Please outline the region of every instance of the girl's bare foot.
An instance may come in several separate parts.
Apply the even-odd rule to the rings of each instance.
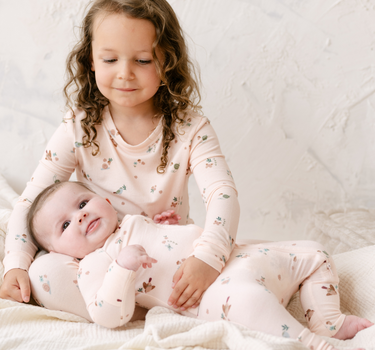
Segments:
[[[338,331],[333,337],[334,338],[342,340],[352,339],[358,332],[367,328],[375,324],[366,319],[351,315],[348,316],[346,316],[344,321],[341,327]]]

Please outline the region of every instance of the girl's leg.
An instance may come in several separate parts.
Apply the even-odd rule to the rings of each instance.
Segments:
[[[317,254],[324,254],[324,259],[321,265],[308,277],[302,282],[300,289],[300,299],[310,330],[317,334],[331,337],[335,335],[342,325],[346,317],[341,313],[340,308],[339,285],[338,287],[339,280],[334,261],[323,248],[317,250]]]
[[[295,276],[300,276],[301,270],[298,266],[303,262],[302,256],[306,250],[298,247],[298,259],[293,259],[296,255],[292,253],[294,251],[287,242],[281,245],[273,244],[249,246],[240,246],[236,248],[222,273],[212,286],[206,291],[200,306],[198,318],[213,321],[220,319],[228,320],[245,326],[251,329],[279,336],[297,339],[307,346],[322,349],[332,349],[332,346],[305,328],[295,319],[290,314],[285,308],[291,295],[298,289],[299,284],[306,276],[297,281]],[[307,250],[311,255],[311,248]]]
[[[50,253],[38,257],[32,264],[29,271],[32,293],[34,298],[38,304],[48,309],[64,311],[80,316],[92,322],[88,312],[83,298],[79,290],[77,282],[78,261],[70,256],[54,253]]]
[[[338,285],[339,279],[333,259],[328,254],[322,247],[316,251],[319,254],[324,254],[324,260],[320,267],[302,283],[300,290],[300,299],[302,306],[305,311],[305,315],[311,331],[317,334],[344,340],[353,338],[358,332],[373,325],[369,320],[352,315],[348,316],[343,315],[340,310],[340,306],[339,289]]]

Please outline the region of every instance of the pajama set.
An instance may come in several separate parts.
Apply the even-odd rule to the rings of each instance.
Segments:
[[[117,212],[120,221],[128,214],[136,214],[151,218],[165,210],[172,209],[181,216],[180,224],[185,225],[193,222],[189,216],[189,206],[188,183],[189,177],[193,173],[207,210],[204,230],[194,251],[194,255],[220,272],[232,250],[231,243],[236,237],[239,215],[239,206],[234,181],[220,148],[218,139],[208,119],[200,114],[190,111],[184,118],[183,123],[174,125],[175,139],[170,144],[168,152],[168,162],[164,174],[156,173],[162,153],[163,117],[147,139],[139,145],[131,146],[124,141],[115,126],[108,107],[103,110],[101,125],[96,125],[97,135],[96,141],[100,146],[100,153],[95,156],[91,155],[94,148],[81,145],[84,134],[80,121],[86,117],[84,111],[78,109],[67,114],[51,139],[39,164],[15,208],[9,221],[4,261],[5,273],[14,268],[28,270],[37,250],[26,228],[26,218],[30,204],[41,190],[54,183],[68,180],[74,171],[78,180],[87,184],[98,194],[109,199]],[[39,283],[39,275],[47,280],[54,292],[55,304],[48,297],[45,301],[42,295],[38,295],[38,300],[48,308],[68,311],[90,319],[83,300],[72,281],[72,276],[76,276],[76,270],[64,257],[49,254],[40,259],[36,259],[29,272],[32,284]],[[61,280],[66,282],[63,291],[52,287],[58,285]],[[70,300],[76,299],[82,302],[71,305]]]
[[[220,275],[204,294],[199,307],[181,312],[183,315],[209,321],[226,320],[257,330],[279,336],[295,338],[311,349],[331,349],[330,345],[312,333],[328,336],[334,335],[343,323],[345,316],[341,314],[339,306],[338,278],[333,261],[329,255],[319,243],[306,241],[287,242],[270,242],[258,244],[232,244],[234,249]],[[126,215],[117,231],[109,237],[103,247],[88,255],[80,261],[70,258],[70,264],[76,266],[77,275],[71,283],[76,284],[83,297],[92,320],[103,326],[113,328],[126,324],[132,317],[135,304],[149,309],[155,306],[162,306],[175,310],[166,303],[172,291],[171,281],[173,276],[185,259],[194,254],[195,249],[202,244],[200,238],[203,230],[195,225],[178,226],[158,225],[148,218],[138,215]],[[121,267],[117,264],[116,259],[123,247],[132,244],[142,245],[150,256],[158,260],[151,268],[144,269],[140,267],[136,273]],[[291,297],[298,289],[305,316],[311,332],[293,318],[285,308]],[[39,284],[33,287],[38,296],[44,294],[53,299],[54,290],[42,275]],[[211,245],[203,245],[201,252],[212,255]],[[58,288],[64,289],[64,280]]]

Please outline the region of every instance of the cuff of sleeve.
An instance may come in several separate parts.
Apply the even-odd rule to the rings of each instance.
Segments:
[[[4,271],[3,276],[9,271],[13,269],[22,269],[26,271],[28,271],[33,259],[29,254],[22,252],[17,252],[17,254],[12,253],[6,254],[4,259],[3,261],[4,267]]]
[[[118,305],[119,299],[118,301],[119,291],[124,290],[128,284],[135,284],[135,280],[136,272],[123,268],[116,263],[118,262],[113,262],[109,267],[106,275],[104,279],[102,290],[102,295],[106,295],[105,296],[106,301],[113,305]]]
[[[212,256],[212,255],[202,251],[195,251],[189,255],[199,259],[207,264],[216,270],[217,270],[220,274],[225,264],[224,260],[223,262],[224,257]]]

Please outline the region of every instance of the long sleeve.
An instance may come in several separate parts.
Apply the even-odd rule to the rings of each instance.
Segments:
[[[48,186],[56,182],[68,180],[75,169],[76,165],[76,160],[74,152],[74,119],[69,112],[52,137],[48,144],[44,154],[30,181],[21,196],[12,213],[8,226],[8,231],[6,239],[5,256],[4,263],[5,269],[4,274],[14,268],[19,268],[27,271],[32,261],[37,249],[28,231],[26,220],[30,205],[39,193]]]
[[[133,315],[135,306],[135,272],[122,268],[105,252],[99,250],[85,257],[80,263],[80,267],[77,275],[77,279],[80,290],[87,306],[87,309],[93,321],[98,324],[108,328],[115,328],[123,325],[130,321]]]
[[[194,175],[205,205],[207,212],[204,230],[202,234],[194,243],[194,250],[192,255],[205,262],[220,272],[224,266],[233,248],[233,243],[235,240],[238,226],[240,211],[237,193],[233,178],[220,148],[217,136],[209,122],[207,122],[196,134],[192,142],[190,160],[191,164],[190,168]]]

